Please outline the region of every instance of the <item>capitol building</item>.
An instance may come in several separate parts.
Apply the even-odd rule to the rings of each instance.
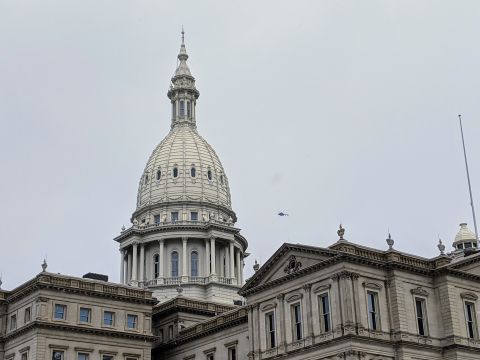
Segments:
[[[167,94],[171,104],[171,130],[152,152],[139,179],[136,207],[131,217],[131,225],[114,238],[119,247],[119,261],[120,283],[108,282],[108,276],[90,273],[80,277],[50,273],[45,261],[41,273],[12,290],[0,289],[0,360],[234,360],[253,359],[394,360],[480,360],[480,256],[476,236],[465,223],[461,224],[450,251],[440,241],[437,257],[429,258],[396,251],[394,239],[388,236],[384,249],[373,249],[352,241],[341,224],[337,231],[338,240],[326,247],[284,243],[263,265],[255,264],[253,277],[244,279],[244,260],[248,255],[248,242],[236,225],[237,216],[232,206],[228,177],[216,152],[197,131],[197,103],[200,94],[187,64],[188,56],[182,34],[178,63]]]

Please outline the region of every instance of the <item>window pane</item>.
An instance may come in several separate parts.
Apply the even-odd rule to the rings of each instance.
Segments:
[[[157,253],[154,257],[154,278],[158,278],[159,276],[159,256]]]
[[[172,212],[171,215],[171,221],[173,222],[177,222],[179,218],[179,213],[177,212]]]
[[[191,177],[196,177],[196,171],[195,167],[192,167],[191,170]]]
[[[178,168],[174,167],[176,168],[173,168],[173,176],[174,178],[178,177]]]
[[[198,221],[198,212],[191,212],[191,221]]]
[[[84,353],[79,353],[78,356],[78,360],[87,360],[89,359],[89,355]]]
[[[130,329],[136,329],[137,327],[137,322],[138,318],[137,315],[128,314],[127,317],[127,327]]]
[[[80,321],[83,322],[90,322],[90,309],[86,308],[80,308]]]
[[[173,252],[171,256],[171,263],[172,269],[171,276],[174,277],[178,277],[178,254],[177,252]]]
[[[114,323],[114,314],[113,312],[105,311],[104,314],[104,324],[108,326],[112,326]]]
[[[65,319],[65,313],[66,307],[63,305],[56,304],[55,307],[55,319]]]
[[[195,251],[191,253],[191,276],[193,277],[197,277],[198,275],[198,253]]]
[[[64,352],[62,351],[55,351],[55,349],[52,353],[52,360],[63,360],[64,358]]]

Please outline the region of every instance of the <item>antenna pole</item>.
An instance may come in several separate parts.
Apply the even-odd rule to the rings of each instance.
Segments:
[[[471,183],[470,178],[468,165],[466,151],[464,137],[462,124],[461,115],[458,115],[459,119],[461,133],[462,141],[466,170],[470,200],[474,225],[476,239],[477,241],[479,240],[478,236],[478,232],[475,212],[473,199],[471,187]]]

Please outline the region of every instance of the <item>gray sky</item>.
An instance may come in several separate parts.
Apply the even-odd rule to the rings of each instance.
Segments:
[[[474,195],[480,212],[480,114],[478,85],[480,78],[480,2],[476,1],[181,1],[36,1],[0,0],[0,218],[0,271],[7,290],[38,274],[43,257],[47,255],[50,271],[80,276],[89,271],[104,273],[118,281],[120,261],[116,243],[112,241],[135,208],[138,181],[150,153],[170,128],[170,108],[166,93],[179,50],[181,24],[185,26],[189,63],[201,94],[198,104],[198,130],[218,152],[229,178],[238,223],[250,244],[246,272],[249,276],[254,258],[264,261],[285,241],[327,246],[335,242],[339,221],[345,223],[347,240],[383,249],[389,228],[397,249],[429,257],[437,255],[438,234],[449,247],[461,221],[467,221],[473,231],[457,116],[463,114]],[[287,219],[276,216],[278,209],[291,213]]]

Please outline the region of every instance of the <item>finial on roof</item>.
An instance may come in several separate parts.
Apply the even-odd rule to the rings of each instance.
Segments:
[[[439,250],[441,255],[444,255],[445,247],[445,246],[442,242],[441,238],[439,236],[439,242],[437,246]]]
[[[46,258],[44,258],[44,260],[42,264],[41,263],[42,271],[43,272],[45,272],[48,266],[46,260]]]
[[[337,235],[339,236],[339,240],[337,241],[347,241],[344,238],[345,231],[345,227],[344,229],[342,225],[340,222],[339,229],[337,231]]]
[[[182,33],[181,31],[182,41],[180,51],[178,55],[178,59],[182,62],[187,60],[188,59],[188,55],[186,51],[185,42],[185,33],[182,24]],[[186,66],[185,64],[184,66]]]
[[[389,247],[389,250],[393,250],[394,241],[391,236],[390,231],[386,240],[386,241]]]
[[[182,37],[182,44],[184,44],[184,33],[185,35],[183,24],[182,25],[182,33],[181,31]]]
[[[254,271],[257,272],[259,270],[260,266],[255,258],[255,264],[253,266]]]
[[[126,228],[125,229],[125,225],[122,225],[121,230],[122,233],[125,232]]]

